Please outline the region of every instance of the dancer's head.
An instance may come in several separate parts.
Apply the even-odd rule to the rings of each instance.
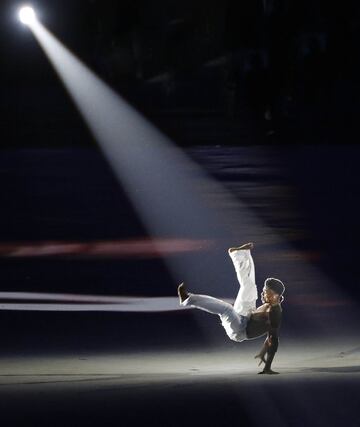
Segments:
[[[281,303],[284,299],[283,294],[285,290],[285,286],[284,286],[283,282],[278,279],[274,278],[267,278],[264,283],[263,291],[262,291],[261,295],[261,299],[263,303],[267,303],[274,304]]]

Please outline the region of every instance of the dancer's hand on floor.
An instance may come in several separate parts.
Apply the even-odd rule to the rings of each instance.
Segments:
[[[270,369],[265,369],[262,371],[257,373],[260,374],[271,374],[269,375],[279,374],[279,372],[274,371]]]

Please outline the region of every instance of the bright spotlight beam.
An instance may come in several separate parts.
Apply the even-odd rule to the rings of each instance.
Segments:
[[[225,241],[231,236],[231,242],[252,239],[265,242],[267,235],[252,214],[246,214],[246,208],[242,203],[241,238],[229,224],[228,218],[222,211],[222,206],[231,204],[231,200],[223,204],[223,198],[230,194],[208,177],[204,171],[110,88],[53,36],[40,22],[36,21],[30,28],[51,62],[103,152],[147,229],[153,238],[174,238],[219,241],[220,259],[215,251],[200,252],[193,256],[179,256],[175,259],[166,260],[174,273],[177,281],[190,280],[199,283],[207,283],[209,291],[220,283],[229,282],[228,287],[233,291],[231,283],[232,275],[224,249],[230,243]],[[212,200],[214,194],[218,195],[222,199]],[[278,238],[272,232],[270,239]]]
[[[19,11],[19,18],[22,23],[29,26],[33,24],[36,20],[36,16],[35,12],[33,8],[29,6],[23,6]]]
[[[233,272],[225,251],[229,246],[248,241],[259,242],[261,248],[289,251],[289,244],[242,203],[216,181],[212,179],[181,150],[156,129],[100,79],[52,35],[37,19],[29,26],[57,72],[72,98],[142,220],[153,238],[185,238],[210,240],[218,243],[216,250],[165,258],[176,280],[188,282],[194,292],[204,288],[210,295],[227,294],[235,295]],[[282,264],[278,274],[272,259],[268,254],[268,263],[263,266],[285,281],[297,281],[297,285],[303,288],[302,278],[306,278],[306,285],[329,289],[329,280],[308,264],[289,261],[286,265]],[[314,311],[314,323],[319,325]]]

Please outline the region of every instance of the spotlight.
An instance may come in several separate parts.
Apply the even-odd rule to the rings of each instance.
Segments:
[[[19,18],[22,23],[29,26],[30,25],[36,21],[36,16],[34,11],[33,8],[29,7],[30,6],[25,6],[21,8],[19,12]]]

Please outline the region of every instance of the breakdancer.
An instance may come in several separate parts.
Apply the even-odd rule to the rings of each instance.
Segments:
[[[184,282],[177,287],[181,305],[194,307],[220,316],[221,323],[230,339],[238,342],[254,339],[267,334],[265,341],[260,351],[255,357],[260,359],[259,366],[264,363],[264,369],[258,374],[279,374],[271,369],[271,365],[278,347],[279,339],[279,330],[281,322],[282,312],[281,304],[284,299],[283,294],[286,286],[279,280],[271,277],[265,280],[261,296],[262,305],[256,308],[256,303],[258,295],[255,279],[255,269],[250,250],[254,247],[253,243],[248,243],[238,247],[229,248],[228,252],[233,262],[240,286],[237,297],[233,305],[216,298],[206,295],[193,294],[185,289]]]

